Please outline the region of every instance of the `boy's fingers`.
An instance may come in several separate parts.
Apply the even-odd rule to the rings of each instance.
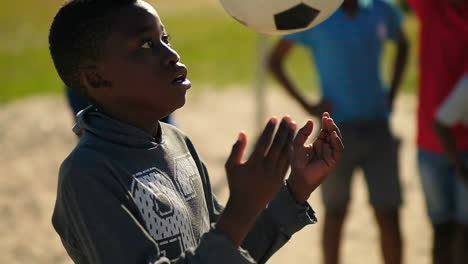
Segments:
[[[266,125],[261,135],[256,144],[251,156],[254,159],[259,158],[263,158],[271,142],[277,122],[277,119],[274,117],[269,120],[269,121]]]
[[[313,144],[313,145],[315,152],[316,156],[319,158],[323,157],[323,148],[326,141],[325,139],[318,138]]]
[[[331,135],[331,143],[333,151],[333,156],[336,162],[340,158],[343,152],[344,148],[343,142],[342,141],[340,136],[339,138],[337,131],[333,131]]]
[[[342,136],[339,128],[336,124],[332,118],[330,118],[327,120],[328,132],[332,133],[330,132],[335,131],[336,131],[339,137],[342,138]]]
[[[327,119],[328,120],[330,118],[328,113],[326,112],[324,113],[323,114],[321,120],[321,124],[322,130],[323,130],[327,131],[328,129]]]
[[[329,113],[328,112],[324,112],[322,116],[322,130],[324,130],[329,133],[330,133],[333,131],[337,131],[338,136],[341,138],[342,138],[342,134],[341,134],[340,130],[332,118],[331,118]]]
[[[295,138],[293,143],[295,148],[298,148],[303,146],[311,134],[313,130],[313,127],[314,125],[312,120],[308,120],[304,126],[299,130]]]
[[[323,124],[324,130],[328,131],[326,132],[331,132],[333,129],[333,125],[331,123],[334,121],[329,117],[325,117],[323,120]]]
[[[324,161],[329,167],[333,165],[334,163],[334,159],[331,146],[328,144],[323,144],[323,159]]]
[[[246,148],[247,142],[247,138],[244,132],[240,132],[239,135],[238,139],[234,145],[233,145],[231,153],[226,163],[226,167],[229,167],[241,163]]]
[[[277,163],[280,156],[285,145],[287,145],[287,141],[289,133],[291,128],[295,126],[290,117],[284,117],[282,120],[277,132],[273,140],[273,142],[269,150],[266,158],[271,162]],[[273,164],[275,168],[277,164]]]
[[[295,133],[296,127],[294,123],[294,126],[290,127],[289,133],[287,138],[286,143],[283,148],[282,152],[278,161],[278,166],[280,170],[281,175],[284,175],[289,167],[290,163],[289,161],[290,157],[291,148]]]
[[[326,141],[328,133],[324,130],[321,130],[317,138],[317,140],[324,140]]]

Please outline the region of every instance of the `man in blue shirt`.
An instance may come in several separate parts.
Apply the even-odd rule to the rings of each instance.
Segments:
[[[322,112],[328,111],[332,113],[336,122],[341,129],[346,148],[338,165],[322,186],[322,196],[326,210],[322,244],[325,264],[338,264],[341,232],[350,198],[350,185],[353,172],[357,167],[363,169],[369,192],[369,199],[374,210],[380,231],[380,239],[384,262],[388,264],[402,263],[402,245],[399,221],[399,208],[402,203],[398,169],[398,142],[392,135],[389,128],[389,117],[406,63],[408,46],[406,37],[402,29],[401,15],[396,7],[382,0],[367,1],[367,5],[356,0],[345,0],[342,6],[328,19],[321,24],[309,30],[285,36],[279,42],[273,50],[269,59],[270,69],[277,80],[308,113],[315,116],[320,116]],[[306,99],[283,69],[283,65],[290,51],[297,44],[302,45],[311,52],[311,60],[315,62],[319,77],[322,97],[319,103],[313,104]],[[389,39],[398,45],[393,68],[393,75],[388,89],[384,83],[381,74],[381,62],[384,43]]]

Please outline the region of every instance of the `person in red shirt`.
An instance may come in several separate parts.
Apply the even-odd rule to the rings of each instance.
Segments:
[[[456,168],[450,160],[432,128],[436,113],[443,101],[451,92],[457,83],[468,71],[468,0],[407,0],[420,21],[419,87],[418,98],[418,131],[417,136],[419,173],[421,177],[428,213],[434,230],[433,243],[433,264],[468,263],[468,188],[456,172]],[[460,122],[452,128],[451,132],[455,140],[457,150],[464,154],[466,161],[468,161],[468,126]]]

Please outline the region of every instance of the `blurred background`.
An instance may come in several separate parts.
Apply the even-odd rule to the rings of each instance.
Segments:
[[[171,37],[172,44],[181,56],[183,61],[189,68],[189,78],[197,85],[207,84],[214,89],[224,89],[233,84],[245,84],[247,88],[255,79],[256,48],[257,34],[234,21],[222,8],[217,0],[163,0],[159,1],[148,1],[156,7],[162,18]],[[0,43],[0,70],[2,85],[0,93],[0,103],[4,104],[13,100],[37,94],[63,94],[63,88],[60,80],[53,67],[48,50],[48,29],[55,14],[64,0],[18,0],[5,2],[0,13],[0,32],[2,41]],[[308,57],[304,50],[295,49],[292,57],[288,62],[294,70],[291,74],[298,77],[293,79],[304,81],[300,87],[309,87],[306,89],[315,89],[315,75],[311,75],[311,63],[303,58]],[[405,92],[413,93],[416,86],[416,71],[415,64],[416,46],[412,45],[410,65],[403,86]],[[415,18],[409,15],[406,20],[406,28],[413,44],[415,40],[417,27]],[[278,38],[273,36],[268,39],[273,44]]]
[[[0,263],[71,263],[50,223],[51,214],[55,200],[58,167],[77,141],[71,131],[73,119],[65,101],[63,85],[54,68],[48,50],[48,29],[55,14],[64,0],[17,0],[2,2],[0,13],[0,156]],[[256,124],[255,114],[257,102],[255,97],[258,35],[238,23],[226,14],[217,0],[150,0],[159,13],[171,37],[172,44],[181,56],[181,60],[189,69],[189,78],[193,84],[186,107],[175,113],[176,124],[190,135],[210,169],[215,191],[224,202],[227,197],[223,164],[239,130],[246,130],[250,136],[255,136]],[[409,263],[428,263],[430,254],[430,231],[424,211],[422,196],[415,168],[414,129],[415,94],[417,79],[416,57],[417,53],[416,36],[418,26],[413,14],[406,12],[405,29],[410,37],[411,45],[409,65],[402,86],[402,93],[397,100],[396,111],[393,122],[396,132],[403,140],[402,171],[405,200],[403,215],[403,233],[405,241],[405,260]],[[343,257],[344,263],[380,263],[380,252],[377,244],[378,238],[367,200],[363,181],[359,178],[353,188],[356,192],[344,236]],[[288,245],[271,259],[271,263],[313,263],[320,258],[319,232],[321,227],[319,223],[294,237]],[[300,124],[309,117],[268,77],[266,81],[265,115],[291,114]],[[316,76],[305,50],[298,48],[293,51],[292,58],[288,60],[290,73],[310,95],[317,90]],[[312,196],[311,202],[320,217],[320,204],[319,195]],[[265,49],[269,49],[278,37],[269,35],[266,39]],[[218,131],[207,145],[205,129]],[[385,76],[389,76],[391,64],[384,63]],[[386,56],[392,56],[395,47],[389,44]]]

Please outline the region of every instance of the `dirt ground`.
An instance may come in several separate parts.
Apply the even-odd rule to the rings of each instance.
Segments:
[[[71,263],[51,225],[50,219],[55,199],[58,166],[75,144],[77,140],[71,132],[72,117],[66,105],[64,98],[51,96],[30,98],[0,107],[0,263]],[[223,168],[224,162],[240,130],[245,130],[252,142],[255,137],[256,128],[255,101],[253,94],[245,89],[230,89],[224,92],[207,91],[196,94],[189,93],[188,101],[185,107],[175,113],[176,122],[191,138],[207,164],[212,178],[213,188],[223,202],[228,194]],[[392,121],[393,132],[402,139],[401,158],[401,172],[405,200],[401,215],[404,243],[404,255],[405,263],[417,264],[430,262],[430,243],[431,235],[429,223],[425,214],[425,209],[415,161],[415,97],[405,95],[398,98]],[[342,263],[349,264],[381,263],[377,229],[367,201],[367,193],[360,172],[357,172],[353,187],[353,197],[348,220],[345,227],[342,254]],[[307,227],[295,235],[288,244],[267,263],[320,263],[320,234],[322,226],[320,219],[323,213],[318,191],[311,196],[309,201],[317,213],[320,223]],[[292,101],[288,96],[277,89],[269,89],[266,101],[266,114],[280,116],[288,113],[300,124],[304,123],[307,117]]]

